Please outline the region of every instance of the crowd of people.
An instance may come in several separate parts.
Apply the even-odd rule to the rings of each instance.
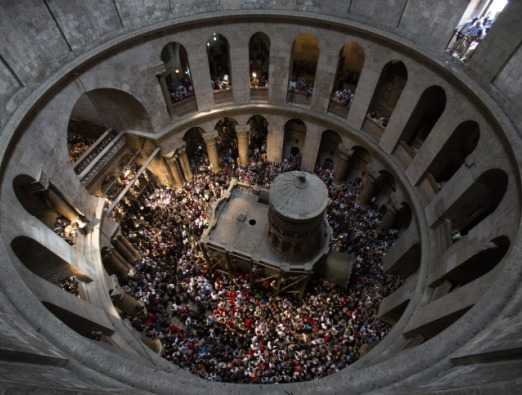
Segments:
[[[69,133],[67,142],[68,146],[69,157],[72,163],[74,163],[88,150],[91,145],[95,143],[96,138],[92,138],[82,134],[73,133]]]
[[[229,275],[219,272],[211,272],[199,246],[199,238],[207,226],[210,204],[221,196],[233,177],[242,182],[267,188],[280,172],[294,169],[296,165],[288,159],[277,165],[266,162],[261,154],[243,168],[236,165],[234,158],[224,158],[221,172],[215,174],[209,171],[207,158],[202,158],[193,170],[194,178],[180,189],[155,187],[136,197],[136,201],[123,206],[121,214],[122,232],[142,253],[142,259],[135,263],[135,270],[122,285],[126,291],[145,304],[147,316],[129,317],[135,328],[149,337],[161,339],[164,358],[209,380],[248,383],[279,383],[309,380],[336,372],[353,362],[388,334],[389,326],[375,318],[381,299],[398,286],[398,280],[383,273],[381,259],[394,240],[397,232],[376,230],[381,216],[375,208],[357,205],[356,198],[361,185],[359,179],[341,186],[334,185],[332,170],[318,169],[318,173],[328,186],[331,202],[328,208],[328,219],[333,229],[332,249],[353,253],[356,260],[350,284],[344,289],[317,278],[312,282],[302,300],[284,296],[275,296],[263,289],[252,287],[247,276],[240,274]]]
[[[333,101],[344,106],[350,107],[348,106],[350,106],[354,96],[354,94],[352,90],[348,88],[342,88],[344,89],[339,89],[335,91],[333,97]]]

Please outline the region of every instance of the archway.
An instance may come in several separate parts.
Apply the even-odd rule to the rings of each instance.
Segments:
[[[452,238],[453,242],[457,241],[460,237],[464,236],[483,220],[494,212],[504,197],[508,184],[508,176],[502,169],[490,169],[477,178],[474,182],[443,215],[442,218],[451,221],[452,233]]]
[[[195,127],[188,130],[185,134],[183,140],[185,141],[187,154],[189,159],[189,162],[193,172],[197,172],[201,166],[208,166],[208,161],[206,145],[203,135],[204,131],[200,127]]]
[[[352,102],[355,93],[362,69],[364,65],[365,57],[364,49],[357,42],[349,42],[340,50],[337,70],[332,93],[328,111],[340,116],[346,117]]]
[[[230,52],[228,40],[222,35],[214,32],[210,38],[206,43],[212,88],[214,92],[214,99],[216,103],[226,102],[227,101],[232,100],[232,90],[231,92],[232,82]]]
[[[478,124],[474,121],[465,121],[458,126],[453,132],[450,137],[445,143],[432,162],[427,171],[433,176],[437,183],[442,184],[450,180],[464,163],[466,159],[475,149],[480,139],[480,129]]]
[[[22,174],[15,177],[13,181],[13,188],[16,196],[21,204],[28,213],[37,218],[51,230],[57,234],[69,244],[74,245],[79,231],[87,225],[85,219],[63,196],[52,184],[44,185],[33,178],[27,175]]]
[[[250,40],[249,45],[250,82],[251,96],[254,99],[268,99],[268,94],[269,69],[270,49],[270,40],[268,36],[262,32],[258,32],[253,35]]]
[[[339,145],[342,140],[340,136],[337,132],[331,130],[327,130],[322,133],[317,159],[315,166],[318,169],[333,169],[335,161],[335,156],[337,152]]]
[[[408,76],[407,69],[403,62],[394,60],[387,63],[384,67],[382,71],[372,98],[363,127],[366,132],[379,138],[382,134],[387,125],[407,82]]]
[[[224,118],[217,123],[215,127],[218,133],[217,143],[217,147],[220,158],[221,161],[226,164],[232,165],[236,163],[239,155],[238,148],[238,141],[236,131],[237,122],[230,118]]]
[[[197,107],[195,99],[191,73],[187,52],[184,46],[176,42],[173,42],[166,45],[161,52],[161,59],[166,70],[158,76],[166,102],[168,111],[172,115],[183,115],[193,111],[197,111]]]
[[[444,90],[438,86],[433,86],[426,89],[421,96],[410,117],[401,135],[401,141],[415,151],[419,149],[429,134],[444,111],[446,106],[446,95]]]
[[[12,240],[11,245],[12,250],[24,266],[30,271],[41,278],[64,289],[64,290],[77,296],[79,295],[79,281],[84,282],[92,282],[91,278],[84,274],[75,266],[70,264],[62,259],[49,249],[33,239],[25,236],[18,236]]]
[[[268,121],[262,115],[256,114],[251,117],[247,122],[250,127],[249,157],[256,161],[266,157],[267,148],[268,126]]]
[[[316,70],[319,57],[319,43],[316,37],[310,33],[302,33],[293,42],[291,57],[289,85],[288,86],[288,102],[308,105],[310,103],[315,81]]]
[[[304,144],[306,136],[306,125],[301,119],[292,119],[287,122],[284,129],[283,158],[284,171],[300,169]]]

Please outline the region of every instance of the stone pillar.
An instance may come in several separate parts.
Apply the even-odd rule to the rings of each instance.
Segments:
[[[185,179],[188,181],[192,180],[193,176],[187,152],[186,151],[186,147],[184,146],[177,150],[177,153],[178,157]]]
[[[319,56],[315,79],[312,100],[312,109],[319,112],[325,112],[327,111],[336,75],[336,71],[339,59],[339,49],[342,45],[341,43],[321,42],[320,45],[321,50]]]
[[[102,258],[104,265],[111,274],[113,273],[117,275],[118,277],[123,279],[127,278],[130,270],[130,265],[113,249],[111,250],[106,250],[103,254]]]
[[[371,192],[372,194],[371,187],[371,183],[367,168],[364,168],[364,169],[361,175],[361,187],[360,192],[357,198],[358,203],[362,205],[367,205],[370,200]]]
[[[127,293],[118,285],[117,285],[112,289],[110,291],[110,295],[113,302],[116,307],[125,313],[133,316],[142,315],[146,315],[146,308],[143,302],[137,300],[133,297]],[[118,282],[114,279],[113,284]]]
[[[346,179],[348,174],[348,170],[350,154],[350,148],[343,144],[339,146],[335,156],[334,172],[335,182],[340,184],[347,180]]]
[[[118,253],[128,262],[135,262],[140,259],[139,253],[131,245],[129,249],[130,242],[125,243],[123,240],[127,240],[122,236],[118,236],[112,240],[112,243]]]
[[[168,155],[164,156],[164,160],[167,164],[170,173],[175,187],[180,188],[183,184],[184,180],[182,175],[178,167],[176,157],[174,153],[173,152]]]
[[[172,188],[173,184],[173,179],[170,173],[168,165],[164,159],[160,156],[156,156],[151,162],[148,167],[148,168],[157,178],[162,185],[166,185]]]
[[[194,37],[190,40],[200,44],[198,45],[190,45],[187,49],[190,62],[191,73],[192,79],[198,111],[208,111],[214,106],[214,98],[211,84],[211,80],[206,46],[204,44],[208,37],[204,36]]]
[[[239,160],[240,166],[248,166],[248,151],[249,135],[249,131],[247,127],[237,127],[236,130],[238,141]]]
[[[66,218],[72,222],[77,222],[80,218],[78,212],[51,186],[47,190],[47,196],[50,203],[55,210]]]
[[[218,173],[220,170],[220,162],[216,144],[217,133],[211,133],[205,137],[208,158],[210,163],[210,168],[214,173]]]
[[[244,104],[248,103],[250,96],[249,44],[250,36],[238,33],[237,35],[229,35],[230,45],[230,56],[233,61],[231,65],[232,88],[235,104]]]
[[[320,144],[321,146],[322,135],[323,129],[315,124],[307,124],[307,129],[304,146],[302,156],[303,154],[301,169],[305,171],[312,172],[314,171],[315,166],[319,152]]]

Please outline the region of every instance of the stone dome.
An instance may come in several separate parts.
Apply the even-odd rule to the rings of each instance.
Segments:
[[[302,171],[294,171],[280,174],[274,181],[269,193],[269,199],[271,207],[281,215],[289,219],[297,221],[301,221],[315,218],[319,216],[326,210],[328,203],[328,191],[326,186],[320,178],[313,174]]]

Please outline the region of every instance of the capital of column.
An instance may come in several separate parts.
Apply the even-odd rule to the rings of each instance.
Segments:
[[[203,137],[207,145],[214,145],[216,144],[216,140],[218,136],[218,133],[216,132],[212,132],[208,133],[205,133]]]

